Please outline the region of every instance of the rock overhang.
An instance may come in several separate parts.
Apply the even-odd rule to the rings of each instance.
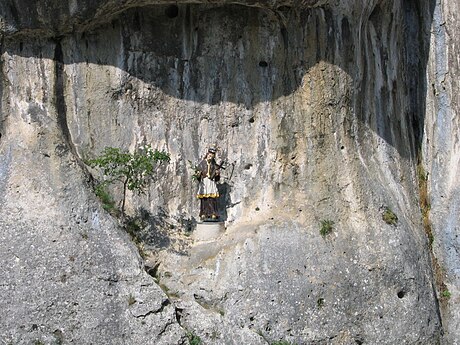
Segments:
[[[245,1],[225,0],[210,0],[206,1],[192,0],[179,0],[173,2],[169,0],[90,0],[78,1],[72,0],[63,2],[55,0],[51,2],[20,0],[8,0],[0,2],[0,36],[7,37],[22,36],[57,37],[77,31],[84,31],[92,28],[101,23],[108,22],[127,10],[135,7],[154,6],[166,6],[205,5],[237,5],[264,8],[272,10],[289,7],[304,9],[322,6],[339,6],[342,1],[332,0],[249,0]]]
[[[380,1],[374,0],[365,4],[356,1],[330,0],[300,1],[287,0],[279,1],[181,0],[173,2],[169,0],[111,0],[48,2],[48,7],[38,1],[6,0],[0,3],[0,33],[5,38],[3,48],[8,55],[46,58],[57,61],[55,54],[60,48],[65,52],[62,61],[65,65],[76,65],[80,62],[117,68],[129,74],[129,78],[138,79],[147,85],[177,99],[191,100],[198,104],[216,105],[220,103],[242,105],[249,111],[260,103],[292,97],[305,83],[304,76],[320,67],[329,66],[330,73],[317,72],[317,74],[343,78],[355,100],[337,108],[353,109],[359,121],[407,157],[417,151],[395,142],[387,121],[376,123],[381,114],[373,116],[364,103],[378,98],[363,96],[373,90],[373,84],[385,85],[384,95],[394,94],[399,98],[405,96],[395,91],[403,89],[394,75],[403,74],[408,65],[401,57],[405,50],[404,46],[389,43],[402,41],[411,34],[399,30],[399,21],[406,21],[412,17],[404,17],[404,12],[415,13],[413,6],[402,2]],[[182,86],[178,88],[163,77],[169,67],[176,72],[175,81],[185,76],[188,81],[201,77],[202,85],[212,86],[222,69],[215,69],[224,60],[228,69],[241,69],[250,81],[247,85],[250,92],[227,92],[232,80],[223,74],[218,88],[208,87],[185,92]],[[50,39],[57,49],[42,50],[41,46]],[[411,51],[418,52],[426,49],[429,45],[425,43],[413,46]],[[415,27],[431,22],[428,14],[422,23],[407,23]],[[366,65],[376,70],[362,70],[360,60],[367,59]],[[158,73],[151,72],[153,59]],[[379,102],[379,114],[386,112]],[[225,43],[231,52],[221,49]],[[377,78],[368,78],[375,71]],[[246,30],[248,34],[241,34],[240,30]],[[428,37],[419,37],[423,42]],[[411,122],[406,127],[413,128]]]

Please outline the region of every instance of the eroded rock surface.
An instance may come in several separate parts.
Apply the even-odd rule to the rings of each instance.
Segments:
[[[440,293],[443,306],[443,323],[446,329],[446,344],[460,344],[460,312],[458,306],[460,302],[460,259],[459,194],[458,172],[459,168],[459,145],[458,138],[459,128],[458,75],[460,71],[458,45],[458,38],[450,33],[459,31],[460,25],[458,14],[460,7],[459,2],[445,2],[437,1],[434,16],[430,48],[429,73],[428,87],[430,91],[427,96],[427,114],[423,146],[424,161],[427,168],[430,203],[430,217],[433,233],[433,244],[434,252],[440,266],[440,278],[445,285]]]
[[[424,140],[427,90],[431,43],[429,30],[436,15],[434,0],[420,5],[409,1],[353,2],[305,1],[295,7],[289,2],[218,2],[205,4],[146,2],[61,2],[45,13],[40,2],[26,6],[32,13],[28,18],[16,15],[17,2],[2,2],[0,8],[3,32],[0,134],[1,220],[7,230],[2,244],[7,262],[2,296],[33,296],[17,313],[1,320],[2,335],[14,341],[69,339],[85,343],[122,339],[121,343],[180,344],[186,331],[193,331],[208,344],[262,344],[282,340],[300,344],[356,344],[435,343],[441,340],[442,329],[428,242],[420,213],[416,168]],[[106,145],[133,149],[146,142],[171,153],[172,163],[159,171],[146,196],[129,195],[128,213],[143,216],[145,247],[155,252],[157,281],[146,275],[129,239],[97,203],[84,176],[89,176],[83,161],[100,153]],[[194,243],[186,236],[194,226],[198,206],[187,160],[196,161],[214,141],[234,165],[234,171],[226,170],[221,190],[221,217],[226,221],[227,233],[212,243]],[[334,221],[333,232],[323,238],[318,231],[322,220]],[[395,225],[388,224],[381,218],[387,208],[399,218]],[[97,323],[100,332],[84,339]],[[447,340],[454,344],[454,327]],[[458,318],[453,311],[448,317],[455,323]],[[448,287],[455,293],[456,281]]]
[[[39,0],[4,0],[0,5],[0,33],[8,35],[45,36],[56,36],[89,29],[102,23],[108,22],[127,9],[152,5],[167,5],[167,13],[169,17],[177,17],[177,5],[190,4],[199,4],[204,2],[199,0],[181,0],[172,2],[168,0],[75,0],[64,1],[54,0],[44,2]],[[275,10],[285,6],[301,8],[308,8],[327,5],[339,6],[340,1],[324,0],[303,0],[299,1],[291,0],[208,0],[203,3],[222,5],[241,5]],[[350,7],[350,4],[345,4],[345,7]]]
[[[166,254],[159,258],[161,262],[159,280],[169,289],[169,293],[185,311],[182,323],[196,330],[206,343],[215,344],[261,343],[284,340],[294,344],[346,344],[369,343],[393,344],[403,340],[409,343],[434,343],[438,340],[437,330],[440,324],[429,316],[435,311],[420,300],[432,300],[432,291],[425,289],[430,283],[430,277],[420,263],[426,262],[425,254],[413,251],[408,247],[420,245],[415,243],[404,246],[411,241],[406,235],[389,225],[360,234],[345,223],[336,223],[336,232],[324,239],[318,235],[316,225],[306,226],[295,222],[274,220],[282,218],[277,216],[273,220],[260,224],[250,223],[227,229],[227,233],[215,241],[196,244],[188,251],[189,256]],[[396,248],[402,248],[410,257],[388,257]],[[366,227],[371,221],[355,218],[353,223]],[[396,319],[404,324],[400,329],[393,324]],[[261,335],[258,343],[248,335]],[[408,266],[407,262],[419,262]],[[210,318],[212,322],[202,321]]]
[[[178,344],[185,342],[185,332],[177,323],[176,310],[168,298],[143,268],[143,263],[129,237],[112,217],[105,212],[91,190],[87,176],[70,149],[62,130],[62,120],[58,115],[59,104],[56,100],[58,80],[55,74],[55,63],[51,60],[13,57],[8,63],[12,67],[3,69],[2,90],[3,94],[0,160],[0,226],[1,230],[0,255],[2,264],[0,270],[1,281],[0,288],[2,315],[0,322],[0,340],[9,344],[109,344]]]

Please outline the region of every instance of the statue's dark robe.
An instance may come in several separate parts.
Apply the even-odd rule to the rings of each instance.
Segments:
[[[208,161],[205,159],[203,159],[198,166],[199,172],[199,187],[197,195],[201,202],[200,211],[200,217],[205,219],[210,218],[217,219],[218,214],[217,205],[217,199],[219,195],[216,182],[220,179],[219,168],[217,164],[214,159]]]

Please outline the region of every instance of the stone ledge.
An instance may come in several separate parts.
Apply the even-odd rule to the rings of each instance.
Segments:
[[[215,240],[221,236],[225,231],[225,226],[224,222],[202,222],[197,224],[196,228],[193,233],[193,239],[196,241],[210,241]]]

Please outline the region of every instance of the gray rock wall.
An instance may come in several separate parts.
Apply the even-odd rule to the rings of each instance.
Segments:
[[[442,332],[428,243],[419,208],[416,167],[427,109],[427,66],[432,43],[429,36],[435,2],[418,5],[411,1],[338,3],[306,2],[294,9],[281,2],[239,4],[188,4],[133,7],[142,3],[116,4],[108,1],[53,8],[48,17],[32,16],[30,23],[14,17],[14,6],[5,1],[0,8],[3,19],[1,133],[2,220],[9,231],[3,245],[45,267],[54,258],[76,251],[82,261],[94,258],[94,271],[75,271],[71,290],[53,284],[53,273],[72,269],[74,263],[62,261],[35,285],[25,288],[31,266],[18,275],[13,265],[4,270],[9,282],[1,294],[40,292],[20,313],[27,320],[20,324],[15,314],[1,321],[4,338],[19,341],[51,337],[63,333],[64,339],[90,343],[126,338],[125,343],[181,343],[185,330],[193,330],[209,344],[270,343],[278,339],[300,344],[355,344],[437,343]],[[134,215],[142,210],[148,224],[144,236],[146,248],[155,250],[159,266],[157,276],[170,299],[143,272],[129,240],[92,197],[83,160],[96,156],[106,145],[133,149],[145,143],[170,151],[172,162],[161,170],[145,196],[128,195],[128,213]],[[196,220],[198,206],[187,160],[197,161],[215,141],[235,167],[231,180],[226,178],[221,185],[221,215],[227,226],[227,235],[212,243],[193,246],[185,235]],[[69,307],[58,320],[45,304],[51,294],[56,297],[53,306],[68,303],[67,295],[78,296],[81,313],[74,317]],[[321,220],[333,220],[334,232],[323,239],[319,233]],[[381,217],[387,207],[399,217],[396,225],[386,224]],[[84,340],[93,325],[87,320],[97,320],[101,334]],[[115,286],[116,292],[107,292],[108,286],[82,288],[88,281]],[[61,222],[65,241],[52,242]],[[35,191],[25,171],[37,172]],[[106,269],[117,272],[117,278],[103,278]],[[91,308],[104,305],[102,316]],[[42,232],[49,242],[34,240]],[[94,225],[95,212],[103,221]],[[39,252],[25,250],[33,244]],[[30,309],[43,313],[33,317]],[[41,11],[38,3],[30,11]],[[13,253],[5,259],[14,262]],[[88,291],[102,293],[89,296]]]
[[[430,200],[431,205],[430,216],[434,236],[433,249],[441,268],[440,274],[445,285],[444,308],[444,325],[446,329],[448,344],[460,344],[460,315],[458,310],[460,278],[459,256],[460,244],[459,215],[458,211],[459,199],[458,175],[459,167],[459,156],[458,137],[459,129],[458,116],[459,112],[458,103],[458,85],[457,76],[459,72],[459,65],[458,38],[454,34],[460,27],[460,23],[457,14],[460,8],[458,2],[437,1],[434,15],[430,48],[429,78],[427,86],[429,90],[427,94],[427,115],[424,134],[423,151],[427,168]]]
[[[87,178],[70,149],[63,133],[56,98],[59,94],[57,90],[56,63],[50,59],[15,56],[4,52],[2,59],[2,129],[0,156],[0,189],[1,193],[0,224],[2,231],[0,247],[2,265],[0,291],[2,314],[0,325],[0,339],[7,344],[63,344],[74,343],[85,344],[100,343],[123,344],[172,344],[184,341],[186,333],[178,326],[175,308],[161,290],[145,272],[137,250],[127,235],[111,217],[103,210],[91,191]],[[43,52],[55,50],[55,45],[43,42],[38,44]]]
[[[0,5],[0,32],[10,35],[29,36],[58,36],[76,31],[84,31],[101,23],[109,21],[127,9],[151,5],[165,5],[192,4],[203,3],[199,0],[181,0],[172,2],[167,0],[72,0],[63,2],[58,0],[43,1],[35,0],[4,0]],[[293,6],[303,8],[322,6],[333,2],[329,0],[304,0],[300,1],[286,0],[209,0],[204,3],[223,5],[230,4],[238,4],[246,6],[274,9],[284,6]],[[351,7],[346,2],[344,7]],[[336,2],[337,7],[340,2]],[[173,8],[172,13],[176,12]]]

